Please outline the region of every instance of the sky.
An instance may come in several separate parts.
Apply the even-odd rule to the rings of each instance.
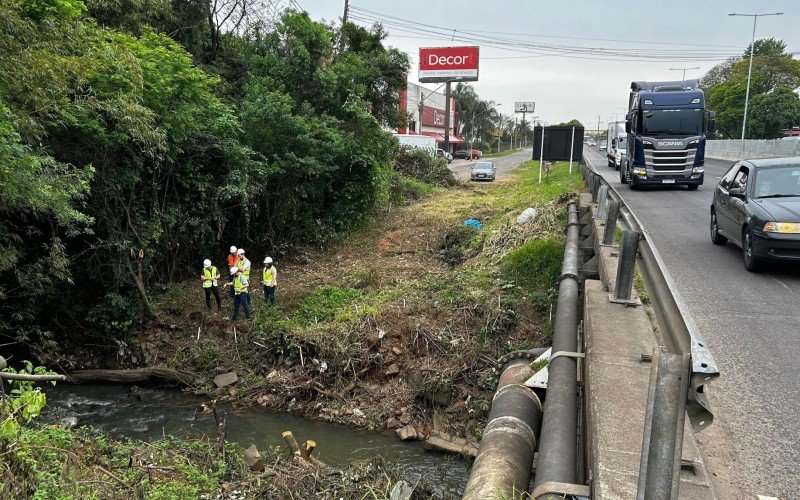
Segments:
[[[729,13],[761,13],[784,12],[781,16],[758,17],[755,39],[773,37],[786,41],[789,52],[800,52],[800,0],[673,0],[669,1],[575,0],[460,0],[350,0],[352,21],[367,27],[376,19],[382,19],[389,34],[384,44],[408,52],[412,65],[409,80],[415,82],[419,47],[466,45],[480,45],[480,80],[472,83],[481,98],[497,102],[500,113],[511,114],[515,101],[534,101],[541,120],[553,124],[577,118],[588,128],[597,128],[598,118],[603,129],[608,121],[624,119],[631,80],[680,80],[683,73],[669,68],[698,68],[686,70],[686,78],[699,78],[728,55],[741,54],[750,42],[753,28],[753,17],[729,17]],[[301,6],[313,19],[333,23],[341,22],[345,0],[292,0],[293,4]],[[617,51],[619,60],[591,60],[586,57],[610,58],[607,54],[587,53],[586,48]],[[569,57],[552,55],[554,48],[542,49],[541,44],[554,45],[557,51],[570,50]],[[480,38],[480,42],[448,39],[442,32],[453,33],[460,38]],[[641,54],[656,56],[659,60],[642,60]],[[439,85],[425,84],[432,90]]]

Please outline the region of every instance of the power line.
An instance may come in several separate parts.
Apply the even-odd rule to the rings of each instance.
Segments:
[[[621,61],[628,60],[643,60],[667,62],[717,61],[740,53],[727,51],[688,50],[641,48],[624,48],[590,47],[575,45],[559,45],[531,42],[517,39],[483,35],[481,30],[469,31],[447,28],[411,21],[394,16],[381,14],[361,7],[351,6],[352,18],[363,23],[379,23],[394,31],[409,34],[404,37],[434,39],[481,44],[492,48],[526,54],[526,56],[506,57],[510,58],[520,58],[554,56],[580,59]]]

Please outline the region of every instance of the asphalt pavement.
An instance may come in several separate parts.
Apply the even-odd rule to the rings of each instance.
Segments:
[[[590,163],[617,189],[651,236],[709,346],[722,375],[705,389],[715,417],[714,424],[696,436],[713,474],[720,498],[755,498],[759,495],[792,498],[800,496],[800,389],[797,364],[800,360],[800,265],[774,264],[761,274],[749,273],[743,266],[741,249],[730,243],[721,247],[711,244],[709,233],[709,210],[714,187],[733,162],[707,159],[704,185],[694,192],[682,187],[641,188],[635,192],[619,182],[618,172],[607,167],[605,155],[587,146],[583,152]]]
[[[453,160],[449,165],[450,170],[462,181],[469,181],[471,168],[477,161],[492,161],[496,168],[496,179],[501,180],[507,177],[509,173],[521,163],[532,158],[532,149],[527,148],[520,151],[502,157],[490,158],[483,158],[480,160],[467,161],[469,160]]]

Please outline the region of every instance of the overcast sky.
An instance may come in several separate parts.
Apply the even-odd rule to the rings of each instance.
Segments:
[[[602,122],[623,118],[631,80],[680,80],[682,72],[669,69],[700,66],[685,73],[687,78],[698,78],[727,55],[741,53],[751,40],[753,17],[728,17],[729,12],[748,13],[784,12],[782,16],[758,18],[756,38],[775,37],[784,40],[791,52],[800,51],[800,0],[715,0],[627,1],[597,0],[519,0],[515,1],[460,0],[351,0],[352,12],[357,24],[368,25],[367,18],[387,18],[388,44],[410,54],[412,62],[410,80],[416,82],[419,46],[481,45],[480,81],[472,83],[481,97],[502,104],[498,109],[505,114],[512,112],[515,101],[536,101],[536,115],[551,123],[577,118],[589,128],[597,128],[598,114]],[[517,43],[623,50],[626,61],[587,60],[592,56],[579,49],[570,57],[530,54],[543,52],[541,48],[521,47],[505,40]],[[344,0],[296,0],[316,20],[339,22],[342,16]],[[456,29],[455,37],[487,37],[491,42],[452,41],[440,35],[411,33],[415,31],[435,31],[432,26],[449,31]],[[629,54],[634,51],[640,54],[660,51],[659,56],[669,60],[647,61]],[[690,60],[690,56],[711,60]]]

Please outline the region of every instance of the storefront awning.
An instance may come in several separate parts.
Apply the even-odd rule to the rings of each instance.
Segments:
[[[452,143],[463,143],[464,141],[463,139],[457,136],[451,135],[449,137],[449,142]]]
[[[423,135],[430,136],[435,138],[437,142],[442,143],[445,141],[444,137],[441,135],[435,132],[429,131],[421,131],[422,136]]]

